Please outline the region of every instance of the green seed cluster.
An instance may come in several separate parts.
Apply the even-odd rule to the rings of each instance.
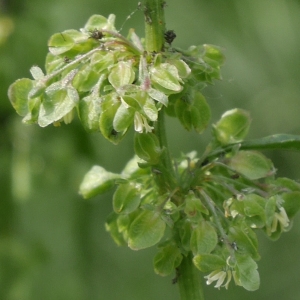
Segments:
[[[10,86],[9,93],[10,101],[25,123],[38,123],[42,128],[50,124],[59,125],[62,121],[70,124],[76,111],[84,128],[89,132],[100,131],[107,139],[116,144],[121,140],[130,127],[134,124],[135,132],[151,132],[153,128],[152,124],[157,120],[159,110],[164,106],[169,108],[169,113],[178,115],[179,119],[187,129],[195,128],[199,133],[206,127],[210,116],[210,111],[206,101],[199,91],[214,79],[220,78],[219,71],[223,58],[221,52],[215,47],[207,45],[199,47],[192,47],[186,51],[176,50],[169,48],[163,53],[147,53],[144,49],[142,43],[132,29],[126,39],[114,27],[114,15],[110,15],[107,19],[99,15],[93,15],[81,30],[68,30],[52,35],[48,42],[49,50],[46,59],[46,75],[37,65],[31,68],[32,79],[24,78],[18,80]],[[194,88],[197,81],[197,89]]]

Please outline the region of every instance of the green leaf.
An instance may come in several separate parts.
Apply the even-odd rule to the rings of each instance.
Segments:
[[[192,130],[193,126],[193,124],[191,116],[191,105],[187,103],[181,99],[177,99],[176,103],[175,104],[175,112],[180,122],[185,129],[189,131]]]
[[[203,219],[201,213],[208,215],[209,213],[206,207],[204,206],[199,198],[197,198],[193,192],[189,192],[189,194],[185,197],[184,201],[185,205],[184,211],[185,213],[188,217],[189,218],[193,220],[199,220]]]
[[[266,202],[265,199],[255,194],[248,194],[243,198],[244,210],[245,215],[249,217],[259,216],[261,225],[264,224],[265,224],[266,217],[265,216],[265,206]]]
[[[130,62],[120,61],[111,69],[109,74],[108,79],[112,86],[117,89],[126,85],[130,84],[134,81],[135,77],[135,74],[132,66]]]
[[[134,149],[136,154],[142,159],[151,164],[156,164],[160,161],[159,160],[162,150],[161,150],[158,138],[152,133],[137,133],[135,134],[134,143]]]
[[[95,71],[99,74],[100,73],[107,73],[107,75],[109,71],[108,70],[113,66],[115,62],[115,58],[113,53],[109,52],[103,52],[105,53],[100,52],[96,52],[91,56],[90,63]]]
[[[107,139],[114,144],[118,144],[124,136],[126,132],[127,131],[120,132],[116,131],[113,125],[114,119],[117,111],[121,103],[118,99],[116,93],[112,93],[107,95],[106,96],[103,100],[102,105],[102,112],[100,116],[99,123],[100,130],[103,136]]]
[[[38,66],[34,66],[32,67],[31,67],[30,71],[32,75],[32,76],[35,80],[39,80],[43,78],[44,78],[45,75],[44,74],[42,70]]]
[[[125,246],[127,244],[122,233],[123,232],[120,232],[118,224],[119,217],[120,216],[113,212],[108,216],[105,226],[106,230],[108,231],[113,239],[117,245],[121,246]]]
[[[136,97],[130,96],[125,95],[123,96],[122,97],[123,101],[129,106],[135,109],[135,110],[139,110],[141,107],[140,103],[139,103],[138,99],[134,98]]]
[[[194,255],[201,254],[209,254],[216,246],[218,242],[218,237],[215,228],[207,221],[202,220],[204,221],[199,222],[196,228],[195,227],[192,231],[190,245],[191,243],[191,249]]]
[[[300,192],[298,191],[293,191],[295,192],[286,193],[282,195],[282,197],[284,201],[283,206],[289,218],[291,218],[295,217],[295,216],[300,209]]]
[[[119,186],[115,192],[113,196],[113,208],[116,213],[121,214],[119,213],[126,214],[130,213],[137,209],[140,203],[140,190],[134,185],[130,183],[120,184]]]
[[[226,261],[221,257],[217,255],[213,254],[199,254],[194,257],[193,260],[194,265],[201,271],[204,272],[209,272],[220,269],[224,268],[226,265]]]
[[[191,242],[190,244],[192,230],[190,221],[185,219],[184,220],[180,220],[180,221],[176,223],[178,225],[178,229],[180,240],[181,247],[186,251],[186,255],[189,251],[190,253]]]
[[[26,124],[30,124],[37,123],[38,118],[39,114],[40,106],[41,102],[41,98],[39,97],[31,99],[28,100],[28,107],[30,112],[21,120]]]
[[[44,127],[61,119],[71,111],[77,104],[79,100],[79,96],[76,90],[71,86],[66,87],[66,88],[62,86],[60,82],[55,82],[46,89],[44,96],[44,101],[41,103],[38,121],[39,126]]]
[[[279,196],[275,196],[277,195],[271,197],[267,200],[265,208],[266,222],[266,226],[267,234],[270,236],[272,232],[271,231],[272,226],[277,206],[277,202],[279,198]]]
[[[283,187],[290,191],[300,191],[300,184],[294,180],[287,178],[283,177],[279,177],[279,178],[272,182],[273,183],[281,188]]]
[[[191,72],[191,70],[189,66],[182,60],[177,59],[173,59],[169,61],[169,62],[176,67],[180,78],[184,78],[188,77],[188,76]]]
[[[231,242],[235,242],[236,243],[238,248],[240,252],[246,253],[252,257],[257,260],[261,257],[260,256],[258,252],[258,243],[256,234],[255,234],[251,228],[246,225],[246,224],[242,223],[237,226],[230,227],[228,237]]]
[[[206,128],[207,127],[211,117],[211,113],[210,108],[206,101],[205,97],[201,94],[201,93],[197,92],[193,95],[193,105],[191,111],[191,117],[193,126],[198,133],[202,133]]]
[[[126,107],[122,102],[121,104],[117,110],[113,120],[113,126],[115,130],[119,132],[126,131],[133,123],[135,110],[131,107]]]
[[[170,64],[166,63],[163,63],[156,66],[153,66],[150,70],[151,79],[152,83],[157,84],[157,85],[162,87],[162,89],[158,88],[160,91],[165,93],[166,94],[177,93],[181,91],[182,87],[179,82],[180,78],[176,67]]]
[[[148,91],[148,95],[153,99],[161,103],[166,106],[168,106],[168,98],[165,94],[160,91],[153,88],[150,88]]]
[[[128,239],[128,231],[130,224],[132,220],[132,215],[127,214],[118,214],[117,222],[118,230],[118,231],[122,233],[125,240],[127,241]]]
[[[79,71],[74,78],[73,82],[73,86],[80,92],[90,92],[99,80],[99,73],[97,73],[94,69],[89,66],[86,66]]]
[[[260,280],[258,271],[257,270],[257,265],[253,259],[249,256],[243,255],[236,255],[237,264],[236,267],[237,277],[239,278],[240,282],[245,289],[249,291],[254,291],[258,289],[260,284]]]
[[[239,173],[252,180],[260,179],[274,174],[275,171],[272,162],[262,154],[258,152],[252,151],[240,151],[229,159],[227,165],[235,171]]]
[[[139,167],[139,163],[143,161],[136,155],[134,155],[134,157],[128,161],[121,173],[123,175],[126,177],[134,178],[138,178],[144,175],[146,175],[150,176],[150,172],[149,168],[141,168]]]
[[[128,234],[129,239],[128,244],[129,247],[134,250],[138,250],[150,247],[158,243],[161,239],[163,237],[166,225],[164,221],[162,220],[159,212],[153,211],[142,211],[133,221],[130,226]]]
[[[48,52],[46,57],[45,68],[47,74],[49,74],[63,67],[66,63],[64,58],[60,56],[56,56],[49,52]]]
[[[10,86],[8,90],[8,96],[11,103],[13,107],[20,116],[24,116],[29,112],[28,103],[28,95],[34,86],[34,81],[26,78],[23,78],[16,81],[12,84]]]
[[[217,62],[219,64],[217,65],[222,65],[224,63],[225,59],[225,58],[220,49],[220,48],[214,45],[208,44],[203,45],[203,46],[205,50],[205,56]]]
[[[113,187],[114,187],[115,183],[116,180],[119,179],[123,178],[121,175],[113,173],[106,171],[103,167],[97,166],[93,166],[91,170],[86,173],[82,182],[80,185],[79,192],[85,199],[90,198],[96,195],[101,194],[107,191]]]
[[[160,248],[159,252],[155,255],[154,260],[154,272],[161,276],[166,276],[170,274],[174,271],[175,268],[179,266],[182,260],[182,256],[178,246],[172,243],[168,242],[166,245]]]
[[[211,114],[210,109],[204,97],[201,93],[192,91],[193,90],[189,90],[183,94],[181,98],[177,99],[175,103],[175,113],[179,120],[186,130],[191,130],[193,127],[198,133],[202,133],[207,126],[210,120]]]
[[[97,15],[95,14],[90,17],[84,27],[87,31],[91,31],[91,32],[96,29],[100,30],[101,29],[111,30],[115,30],[114,25],[115,16],[113,14],[109,15],[108,19],[101,15]]]
[[[48,44],[49,48],[49,52],[54,55],[59,55],[64,53],[68,51],[74,47],[75,43],[75,42],[72,37],[65,33],[56,33],[50,37]]]
[[[213,132],[216,139],[223,145],[240,142],[245,138],[248,132],[250,125],[251,121],[249,113],[247,111],[240,109],[233,109],[226,112],[222,115],[220,120],[213,126]]]
[[[79,116],[82,124],[84,128],[87,132],[92,132],[99,131],[99,121],[101,110],[101,98],[93,94],[90,95],[85,97],[79,101]]]
[[[148,97],[147,96],[145,103],[143,105],[143,110],[145,114],[151,122],[152,121],[156,121],[158,117],[158,111],[152,98]]]
[[[81,122],[86,131],[89,132],[99,131],[100,130],[99,125],[99,120],[101,112],[101,104],[102,100],[99,96],[100,89],[103,83],[106,78],[105,75],[102,74],[99,78],[97,83],[93,88],[90,94],[87,96],[81,99],[79,103],[78,112]]]

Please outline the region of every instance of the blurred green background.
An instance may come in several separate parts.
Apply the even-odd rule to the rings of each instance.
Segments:
[[[50,1],[34,0],[0,0],[0,10],[0,209],[0,300],[82,300],[174,300],[179,299],[176,285],[171,284],[172,277],[162,278],[154,274],[152,260],[155,248],[136,252],[116,246],[104,228],[105,218],[112,209],[110,193],[88,201],[82,199],[77,192],[81,179],[93,164],[99,164],[111,171],[119,172],[133,153],[131,132],[119,147],[112,145],[99,135],[87,135],[77,122],[57,128],[51,127],[42,129],[37,126],[25,126],[13,110],[7,98],[8,85],[20,77],[30,77],[29,68],[33,65],[43,66],[47,48],[47,41],[51,34],[72,28],[81,29],[91,14],[117,14],[116,26],[120,28],[125,19],[137,6],[137,1],[129,0],[54,0]],[[249,137],[255,138],[276,133],[300,134],[300,34],[300,0],[168,0],[166,10],[167,28],[175,30],[177,37],[173,44],[184,49],[193,44],[211,43],[223,47],[227,58],[223,71],[223,80],[203,91],[212,107],[213,122],[217,120],[224,111],[236,107],[244,108],[251,112],[253,122]],[[262,287],[257,292],[248,292],[232,284],[229,290],[218,291],[211,286],[205,286],[206,299],[300,300],[300,216],[295,219],[293,229],[276,242],[270,242],[263,235],[259,235],[261,259],[259,266]],[[167,118],[171,151],[175,155],[195,149],[201,152],[209,137],[209,130],[202,136],[184,131],[176,120]],[[300,179],[300,152],[265,152],[274,162],[279,175]],[[134,27],[139,35],[143,35],[143,15],[138,12],[125,23],[122,33],[126,35],[127,29]]]

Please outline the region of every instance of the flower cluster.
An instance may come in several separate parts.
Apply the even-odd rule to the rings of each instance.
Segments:
[[[196,152],[185,155],[173,162],[166,159],[166,150],[157,132],[158,114],[165,112],[178,119],[184,128],[202,133],[210,122],[210,108],[200,90],[215,79],[221,79],[220,67],[225,58],[217,47],[210,45],[192,46],[187,51],[166,46],[163,52],[153,53],[145,51],[143,44],[132,29],[126,39],[114,28],[114,14],[106,18],[94,14],[81,30],[67,30],[53,35],[49,41],[49,52],[46,59],[46,74],[37,66],[31,68],[32,79],[19,79],[10,86],[8,95],[12,104],[25,123],[38,123],[42,128],[51,124],[58,126],[61,122],[70,123],[76,113],[84,128],[89,132],[100,131],[105,138],[117,145],[132,125],[135,131],[134,144],[135,156],[125,167],[121,174],[111,173],[99,166],[94,166],[86,175],[80,187],[80,193],[87,198],[103,193],[117,184],[117,188],[113,196],[113,211],[107,220],[106,227],[118,245],[126,245],[135,250],[143,249],[158,244],[158,251],[154,258],[154,271],[163,276],[170,274],[179,266],[184,256],[193,255],[193,262],[200,271],[207,273],[207,284],[217,281],[215,287],[228,287],[231,280],[249,290],[256,290],[260,284],[256,261],[260,258],[258,251],[258,242],[255,230],[261,229],[274,241],[290,228],[291,220],[300,208],[300,184],[286,178],[275,178],[275,169],[271,161],[261,153],[253,150],[282,143],[291,137],[274,136],[261,141],[249,143],[244,142],[252,120],[247,112],[239,108],[227,111],[212,128],[212,140],[198,159]],[[172,37],[169,32],[166,43],[170,43]]]
[[[33,80],[25,78],[18,80],[10,86],[9,93],[10,101],[25,123],[37,123],[42,127],[52,124],[58,126],[61,122],[70,123],[76,111],[82,124],[88,132],[99,131],[113,143],[118,143],[133,123],[136,132],[151,132],[153,128],[152,123],[157,121],[158,113],[163,106],[167,107],[171,101],[176,110],[183,125],[201,131],[206,127],[209,120],[209,109],[204,98],[201,94],[194,96],[189,87],[197,80],[203,86],[214,78],[219,78],[219,66],[222,61],[223,57],[217,48],[209,45],[191,48],[184,53],[170,49],[160,53],[149,53],[145,51],[142,43],[132,29],[126,39],[114,27],[115,15],[110,15],[107,19],[99,15],[93,15],[81,30],[67,30],[53,35],[49,40],[49,52],[46,58],[46,74],[37,66],[30,68]],[[205,115],[200,113],[200,108],[207,111]],[[190,97],[188,101],[179,100]],[[172,101],[171,95],[177,95]],[[186,117],[190,113],[190,119]]]

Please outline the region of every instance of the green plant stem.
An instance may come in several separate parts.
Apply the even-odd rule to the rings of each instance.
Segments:
[[[145,27],[145,43],[146,51],[151,52],[160,52],[163,50],[164,44],[165,20],[164,22],[164,1],[160,0],[146,0],[144,5]],[[157,171],[155,178],[161,194],[165,193],[176,188],[176,184],[173,165],[169,151],[165,129],[164,116],[164,109],[160,109],[158,116],[158,120],[154,123],[154,132],[158,138],[160,146],[163,150],[159,164],[153,167],[153,171]]]
[[[192,253],[190,253],[187,257],[183,257],[183,259],[178,269],[178,283],[181,299],[182,300],[204,300],[204,297],[201,282],[200,273],[196,268],[193,263],[192,258]]]
[[[145,27],[145,43],[146,51],[153,52],[159,52],[163,50],[164,46],[165,21],[164,18],[164,0],[146,0],[144,5]]]
[[[160,163],[152,168],[158,172],[155,176],[156,183],[161,194],[169,193],[171,196],[178,188],[175,173],[170,154],[165,130],[164,109],[162,108],[159,112],[157,120],[154,125],[154,133],[158,138],[160,146],[163,150],[160,159]],[[165,22],[164,19],[164,1],[160,0],[146,0],[144,8],[145,22],[145,41],[146,51],[151,52],[158,52],[163,51],[164,45]],[[192,259],[192,252],[186,257],[184,257],[178,269],[178,282],[180,294],[182,300],[204,300],[204,299],[200,276],[199,272],[194,265]]]
[[[174,168],[172,162],[171,156],[169,150],[166,133],[165,128],[164,111],[163,107],[159,112],[158,116],[158,120],[154,123],[154,133],[158,138],[160,146],[163,151],[161,155],[159,164],[153,167],[160,171],[160,173],[156,175],[155,179],[158,186],[162,195],[169,191],[174,191],[177,187],[175,176]]]

